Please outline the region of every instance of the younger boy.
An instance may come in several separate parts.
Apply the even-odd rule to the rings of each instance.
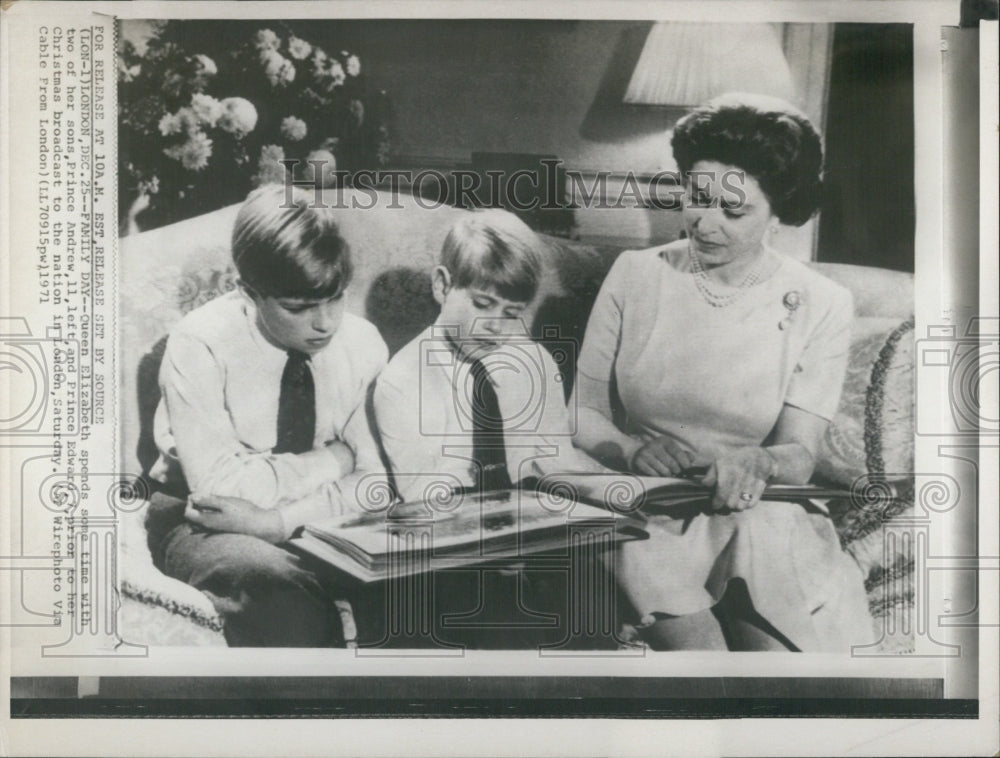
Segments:
[[[517,217],[501,209],[472,212],[451,228],[443,244],[440,263],[432,273],[433,295],[442,308],[436,322],[396,354],[378,379],[373,398],[380,438],[392,469],[397,492],[405,500],[416,500],[443,485],[487,490],[509,487],[523,479],[559,472],[597,472],[605,469],[573,448],[571,419],[565,404],[562,377],[549,351],[531,340],[526,323],[528,307],[538,291],[542,271],[539,238]]]
[[[155,434],[161,457],[149,475],[174,494],[193,493],[187,502],[162,495],[154,497],[146,523],[155,563],[162,571],[207,593],[224,619],[229,645],[321,646],[334,642],[336,613],[316,577],[281,545],[304,523],[350,509],[356,484],[364,475],[383,470],[364,407],[369,386],[387,361],[387,348],[373,324],[345,312],[345,293],[352,271],[348,248],[328,210],[314,207],[310,194],[295,189],[289,204],[282,186],[269,186],[254,190],[238,213],[233,232],[232,251],[240,287],[187,314],[171,331],[159,374],[163,398],[155,419]]]
[[[596,472],[605,470],[573,447],[561,376],[550,352],[530,339],[526,323],[541,280],[540,240],[523,222],[503,210],[472,212],[452,227],[443,244],[440,263],[432,273],[433,295],[442,308],[434,324],[396,354],[376,382],[374,405],[377,424],[398,493],[404,500],[435,499],[446,489],[490,490],[507,488],[527,478],[563,472]],[[485,567],[457,572],[444,572],[434,578],[435,618],[443,620],[456,614],[467,622],[465,630],[453,625],[435,626],[434,635],[449,642],[487,648],[529,648],[558,642],[568,634],[565,620],[557,627],[539,621],[539,607],[552,619],[564,614],[567,587],[553,585],[550,577],[514,565],[504,569]]]

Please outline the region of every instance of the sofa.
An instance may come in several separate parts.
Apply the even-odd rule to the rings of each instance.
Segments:
[[[894,520],[905,520],[912,505],[913,411],[913,275],[869,267],[815,263],[816,268],[854,293],[856,315],[849,367],[839,410],[824,439],[816,470],[816,480],[854,489],[855,496],[829,503],[844,548],[853,554],[866,573],[873,622],[880,631],[888,618],[912,612],[912,563],[905,558],[887,559],[882,548],[883,527]],[[159,394],[156,377],[167,331],[186,313],[236,285],[229,253],[230,232],[239,206],[231,206],[183,222],[122,238],[119,248],[120,430],[122,472],[144,474],[155,459],[151,425]],[[348,295],[348,309],[373,321],[393,353],[417,334],[437,316],[428,278],[449,225],[467,211],[446,206],[431,208],[408,195],[381,195],[374,208],[352,209],[354,199],[371,206],[371,196],[327,189],[322,200],[333,208],[352,253],[356,274]],[[123,515],[119,526],[122,617],[119,627],[126,641],[149,645],[225,645],[222,620],[202,593],[155,570],[146,543],[143,507]],[[604,277],[622,248],[545,237],[547,252],[539,294],[526,315],[542,343],[580,343],[592,303]],[[899,633],[881,636],[878,654],[908,652],[913,640]],[[563,373],[570,381],[575,372],[573,351],[559,350]]]

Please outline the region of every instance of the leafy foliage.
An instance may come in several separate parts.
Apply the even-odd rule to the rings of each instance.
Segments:
[[[169,21],[158,24],[143,51],[127,40],[122,43],[119,59],[119,199],[122,217],[148,205],[140,220],[145,229],[190,217],[242,200],[255,185],[285,180],[284,159],[299,159],[296,178],[310,180],[315,169],[307,160],[322,161],[321,183],[335,182],[334,169],[346,172],[347,182],[355,171],[383,167],[389,156],[389,106],[384,92],[370,92],[359,56],[330,43],[337,29],[331,24],[242,21]]]

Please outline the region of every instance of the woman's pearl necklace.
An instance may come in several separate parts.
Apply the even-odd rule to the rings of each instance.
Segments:
[[[746,290],[756,284],[759,280],[763,271],[766,257],[762,250],[755,264],[736,288],[723,294],[713,290],[708,275],[699,259],[689,243],[688,250],[695,284],[703,298],[710,306],[720,308],[728,306],[735,302],[744,295]]]

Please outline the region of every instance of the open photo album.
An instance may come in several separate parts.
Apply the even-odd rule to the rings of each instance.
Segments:
[[[440,569],[516,560],[528,556],[565,555],[572,543],[571,530],[599,532],[609,544],[647,538],[642,526],[647,515],[697,506],[710,510],[710,488],[693,479],[674,477],[644,477],[616,474],[558,474],[517,488],[478,493],[453,492],[442,500],[422,500],[397,503],[386,509],[324,519],[305,526],[301,536],[291,542],[297,550],[368,583]],[[848,489],[810,485],[769,485],[761,499],[778,501],[819,503],[834,498],[851,498]]]
[[[398,503],[385,510],[323,520],[306,526],[301,537],[292,541],[295,548],[367,583],[439,569],[517,561],[528,556],[565,556],[574,544],[573,531],[585,538],[596,538],[610,546],[615,542],[646,538],[640,520],[608,509],[524,489],[513,489],[475,494],[456,493],[444,501],[420,501]]]

